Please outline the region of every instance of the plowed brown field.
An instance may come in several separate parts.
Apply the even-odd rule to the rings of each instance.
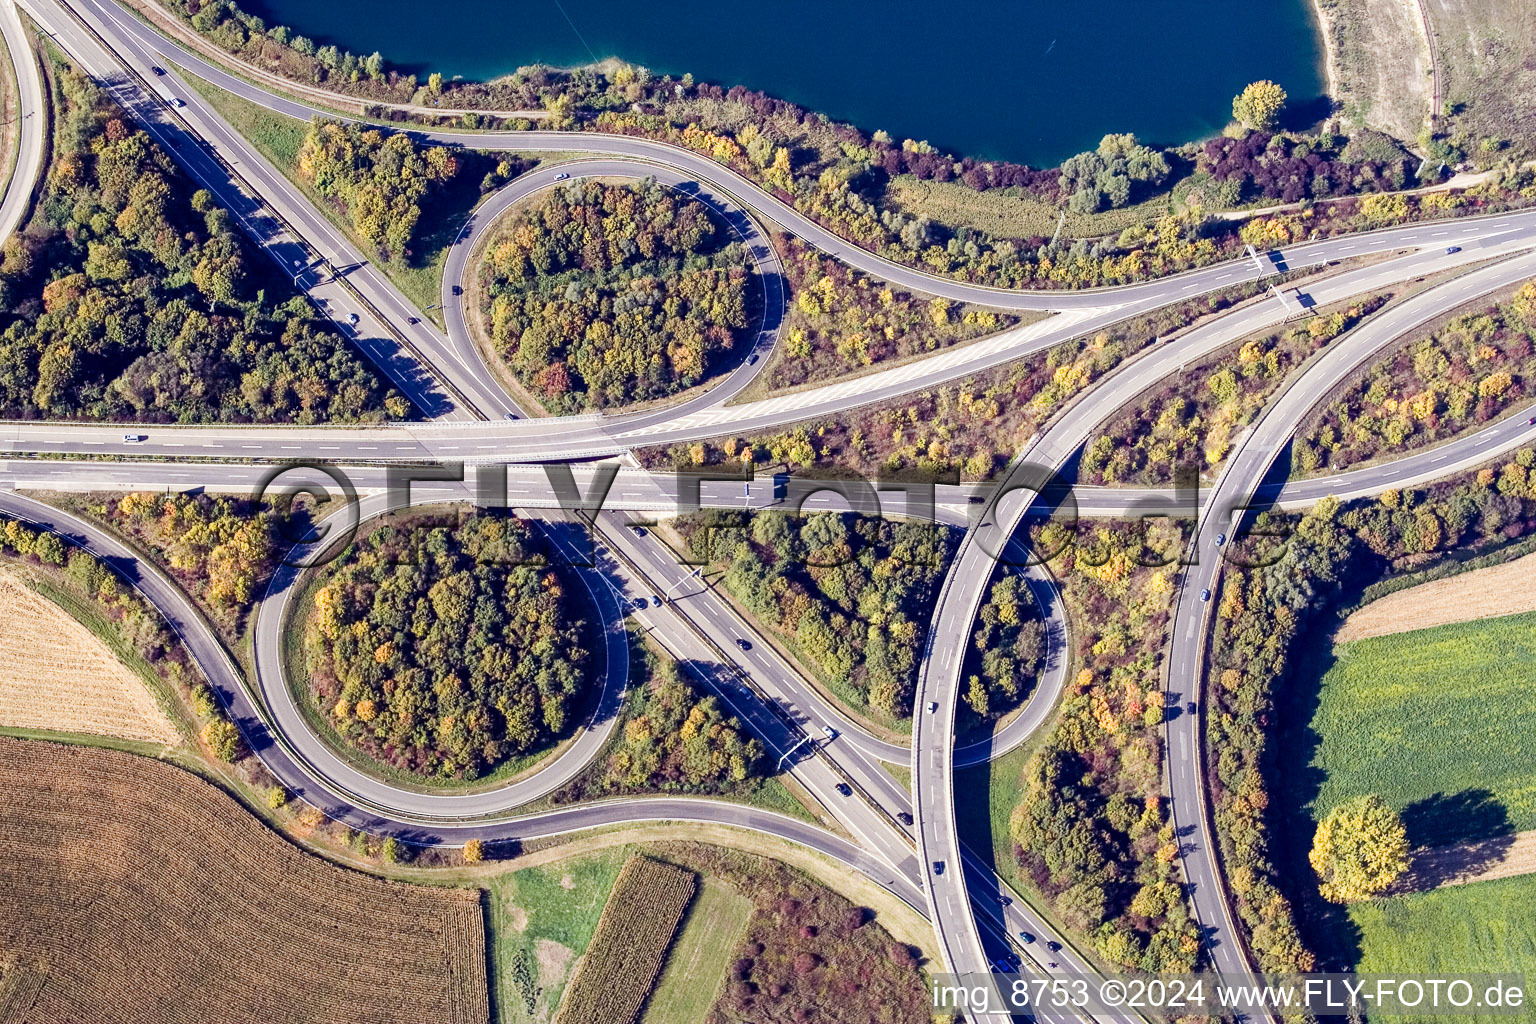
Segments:
[[[216,787],[165,763],[118,752],[0,738],[0,1020],[39,1024],[141,1022],[148,1024],[419,1022],[479,1024],[488,1018],[483,919],[478,892],[406,885],[339,868],[289,845]]]

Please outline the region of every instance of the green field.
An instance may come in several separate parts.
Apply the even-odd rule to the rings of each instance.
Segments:
[[[1536,875],[1527,875],[1352,905],[1348,914],[1357,931],[1361,955],[1356,970],[1369,974],[1438,976],[1479,972],[1517,972],[1536,978]],[[1473,1015],[1439,1016],[1427,1014],[1414,1019],[1426,1023],[1436,1021],[1455,1022],[1531,1020],[1531,1013],[1515,1016]]]
[[[491,879],[488,897],[488,941],[494,966],[494,1003],[501,1024],[549,1020],[573,972],[577,958],[586,950],[615,879],[631,851],[619,848],[545,866],[527,868]]]
[[[642,1016],[642,1024],[702,1024],[735,956],[754,908],[752,902],[721,881],[705,878],[670,949],[665,965]]]
[[[1414,845],[1438,845],[1494,833],[1536,827],[1536,628],[1536,612],[1354,641],[1337,647],[1318,688],[1317,705],[1309,723],[1316,747],[1309,762],[1316,793],[1305,806],[1315,821],[1340,802],[1360,794],[1375,793],[1402,812]]]

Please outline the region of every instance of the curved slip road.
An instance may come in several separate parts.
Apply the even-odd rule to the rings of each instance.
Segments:
[[[343,509],[317,525],[327,531],[320,542],[292,551],[272,576],[255,613],[254,644],[255,682],[272,723],[311,768],[360,803],[406,814],[448,818],[464,818],[498,814],[525,805],[553,793],[575,778],[601,751],[615,728],[628,686],[630,641],[624,627],[624,614],[611,587],[596,568],[582,567],[579,557],[565,560],[584,586],[603,643],[601,684],[591,709],[557,753],[543,759],[523,777],[504,785],[464,793],[446,789],[401,788],[356,768],[313,731],[298,703],[303,687],[295,687],[286,672],[284,650],[290,631],[298,628],[293,603],[306,576],[301,565],[315,565],[335,555],[352,537],[335,525],[355,514],[362,530],[370,520],[391,511],[387,495],[373,495],[363,498],[355,510]],[[535,523],[557,551],[574,550],[560,523]],[[434,499],[422,494],[412,504],[425,504]]]
[[[1384,232],[1373,238],[1382,248],[1370,250],[1369,243],[1365,246],[1366,251],[1377,251],[1404,246],[1417,246],[1425,248],[1439,248],[1450,242],[1462,243],[1488,239],[1490,235],[1495,236],[1502,232],[1527,226],[1507,218],[1500,222],[1496,219],[1479,222],[1461,222],[1449,226],[1435,225],[1418,225],[1393,232]],[[988,298],[976,298],[974,292],[965,296],[970,301],[982,301],[992,305],[1007,305],[1011,302],[1021,303],[1011,308],[1051,308],[1087,311],[1087,315],[1073,326],[1083,329],[1091,329],[1091,324],[1097,316],[1102,321],[1106,318],[1122,319],[1131,312],[1123,308],[1107,311],[1103,309],[1106,293],[1101,292],[1090,295],[1057,295],[1018,297],[1018,293],[1001,293],[988,289]],[[1223,279],[1218,277],[1218,272],[1228,272],[1228,280],[1235,276],[1231,273],[1234,263],[1222,266],[1143,286],[1135,286],[1131,289],[1116,290],[1117,296],[1124,296],[1131,302],[1140,301],[1142,292],[1137,289],[1146,290],[1146,301],[1160,306],[1172,298],[1182,297],[1167,290],[1171,287],[1191,292],[1206,282]],[[1317,243],[1312,246],[1304,246],[1291,253],[1292,265],[1300,265],[1299,261],[1329,251],[1327,247],[1331,245],[1338,246],[1335,251],[1342,255],[1357,255],[1361,249],[1358,239],[1346,239],[1328,243]],[[835,400],[819,411],[807,411],[803,405],[797,409],[784,407],[764,413],[765,419],[758,422],[762,425],[771,425],[778,422],[787,422],[836,410],[838,407]],[[647,436],[643,429],[631,428],[627,436],[616,436],[610,432],[608,440],[621,448],[639,442],[636,438]],[[696,422],[681,425],[680,429],[685,433],[692,432],[694,436],[706,436],[698,432],[710,425],[717,427],[715,434],[727,429],[739,429],[736,423],[721,429],[717,421],[712,424]],[[940,294],[949,294],[953,297],[959,297],[943,290],[949,284],[944,284],[940,287],[931,287],[932,281],[919,273],[918,277],[928,281],[928,285],[905,285],[921,290],[936,291]],[[934,367],[925,367],[921,379],[929,383],[951,378],[942,376],[943,371],[934,372]],[[878,272],[880,276],[905,284],[896,274],[903,269],[890,266]],[[918,780],[922,741],[914,743],[914,783]],[[555,449],[569,439],[561,438],[546,443],[544,449],[547,457],[555,453]],[[848,261],[858,266],[861,259],[878,259],[867,254],[852,253],[844,256]],[[679,430],[678,425],[669,424],[652,432],[650,436],[663,435],[668,429]],[[1250,276],[1259,276],[1267,271],[1261,263],[1255,263]],[[868,392],[844,400],[860,403],[870,400]],[[720,169],[708,161],[694,155],[689,156],[711,166],[717,179],[721,174]],[[441,451],[464,450],[461,444],[449,445],[445,443],[440,445]],[[952,736],[952,722],[946,728],[933,730],[935,735],[942,738],[946,732]],[[936,778],[942,787],[942,777],[946,772],[936,764]],[[378,445],[371,443],[365,446],[359,442],[357,450],[361,452],[365,447],[378,451]],[[480,137],[473,137],[474,144],[497,149],[497,146],[486,146]],[[451,136],[433,135],[434,140],[448,141]],[[956,376],[971,371],[951,368]],[[963,917],[966,902],[962,899],[959,904]],[[964,884],[963,879],[958,886],[960,893],[964,895]],[[954,631],[960,636],[969,631],[967,621],[967,629]],[[515,141],[526,142],[531,138],[531,134]],[[1235,275],[1239,280],[1244,278],[1245,271]],[[945,929],[940,921],[941,942]],[[177,446],[175,442],[167,442],[167,446]],[[957,286],[971,290],[974,286]],[[904,393],[899,389],[890,393]],[[775,416],[788,418],[774,420]],[[966,960],[973,959],[967,953]],[[515,148],[510,145],[500,148]],[[668,160],[676,165],[677,160]],[[559,136],[563,140],[570,136]],[[567,443],[566,452],[571,451]],[[930,899],[932,895],[932,888],[930,884]],[[320,448],[326,447],[322,441]],[[939,832],[944,827],[940,823]],[[624,140],[631,143],[637,140]],[[914,389],[909,385],[906,390]],[[1035,303],[1030,306],[1023,303]],[[291,436],[284,440],[293,440]],[[242,449],[247,446],[242,442]]]
[[[1182,841],[1181,856],[1196,915],[1204,928],[1213,964],[1220,974],[1248,974],[1248,959],[1233,923],[1224,891],[1206,797],[1199,714],[1178,714],[1180,702],[1199,698],[1212,604],[1203,595],[1215,594],[1225,562],[1217,534],[1232,532],[1242,521],[1242,506],[1250,504],[1269,467],[1308,413],[1335,385],[1405,334],[1457,306],[1536,274],[1536,254],[1526,254],[1471,272],[1382,311],[1336,341],[1266,407],[1228,456],[1191,543],[1171,622],[1167,664],[1171,714],[1165,723],[1168,751],[1164,766],[1171,818]]]
[[[8,238],[16,231],[31,208],[33,198],[44,171],[43,160],[49,123],[40,68],[30,37],[22,25],[14,0],[0,0],[0,30],[16,74],[18,93],[19,143],[13,172],[0,205],[0,240]]]

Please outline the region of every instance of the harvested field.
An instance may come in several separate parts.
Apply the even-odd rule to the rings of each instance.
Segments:
[[[35,592],[12,572],[0,571],[0,605],[7,609],[0,621],[0,725],[107,736],[169,744],[179,743],[179,735],[142,680],[127,668],[102,641],[58,606]]]
[[[1412,587],[1383,597],[1366,605],[1346,618],[1334,638],[1335,644],[1454,623],[1536,610],[1536,554],[1529,554],[1512,561]]]
[[[698,884],[696,873],[649,857],[635,856],[626,863],[611,892],[591,944],[556,1016],[558,1024],[628,1024],[636,1019],[661,970],[668,949]]]
[[[1315,0],[1324,25],[1329,65],[1329,89],[1347,121],[1375,127],[1405,141],[1416,139],[1430,111],[1432,99],[1431,59],[1417,0]]]
[[[1394,887],[1394,894],[1422,891],[1440,887],[1486,881],[1536,873],[1536,830],[1478,839],[1442,847],[1418,849],[1412,852],[1409,870]]]
[[[0,1019],[42,1024],[84,1021],[175,1024],[426,1021],[469,1024],[488,1020],[483,924],[479,892],[393,883],[331,865],[284,842],[217,788],[167,764],[113,751],[0,738],[0,962],[11,959],[0,985]]]

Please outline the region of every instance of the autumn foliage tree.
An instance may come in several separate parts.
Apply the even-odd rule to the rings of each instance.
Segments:
[[[918,652],[953,539],[945,528],[909,521],[892,521],[833,513],[812,513],[801,518],[778,512],[756,513],[745,530],[724,513],[688,519],[680,523],[695,556],[725,568],[724,585],[753,612],[761,624],[783,636],[819,675],[848,690],[881,715],[902,716],[910,713]]]
[[[1385,892],[1407,869],[1409,845],[1402,819],[1375,794],[1367,794],[1334,807],[1319,824],[1308,860],[1318,875],[1320,892],[1325,899],[1338,903],[1357,902]]]
[[[435,193],[460,172],[460,158],[452,151],[442,146],[419,146],[406,134],[384,132],[355,123],[316,119],[310,126],[298,155],[298,172],[324,196],[334,200],[343,208],[356,232],[388,258],[400,259],[409,248],[426,205]]]
[[[1270,80],[1261,80],[1249,84],[1234,98],[1232,106],[1233,117],[1251,130],[1267,131],[1275,127],[1280,112],[1286,103],[1287,95],[1282,87]]]

